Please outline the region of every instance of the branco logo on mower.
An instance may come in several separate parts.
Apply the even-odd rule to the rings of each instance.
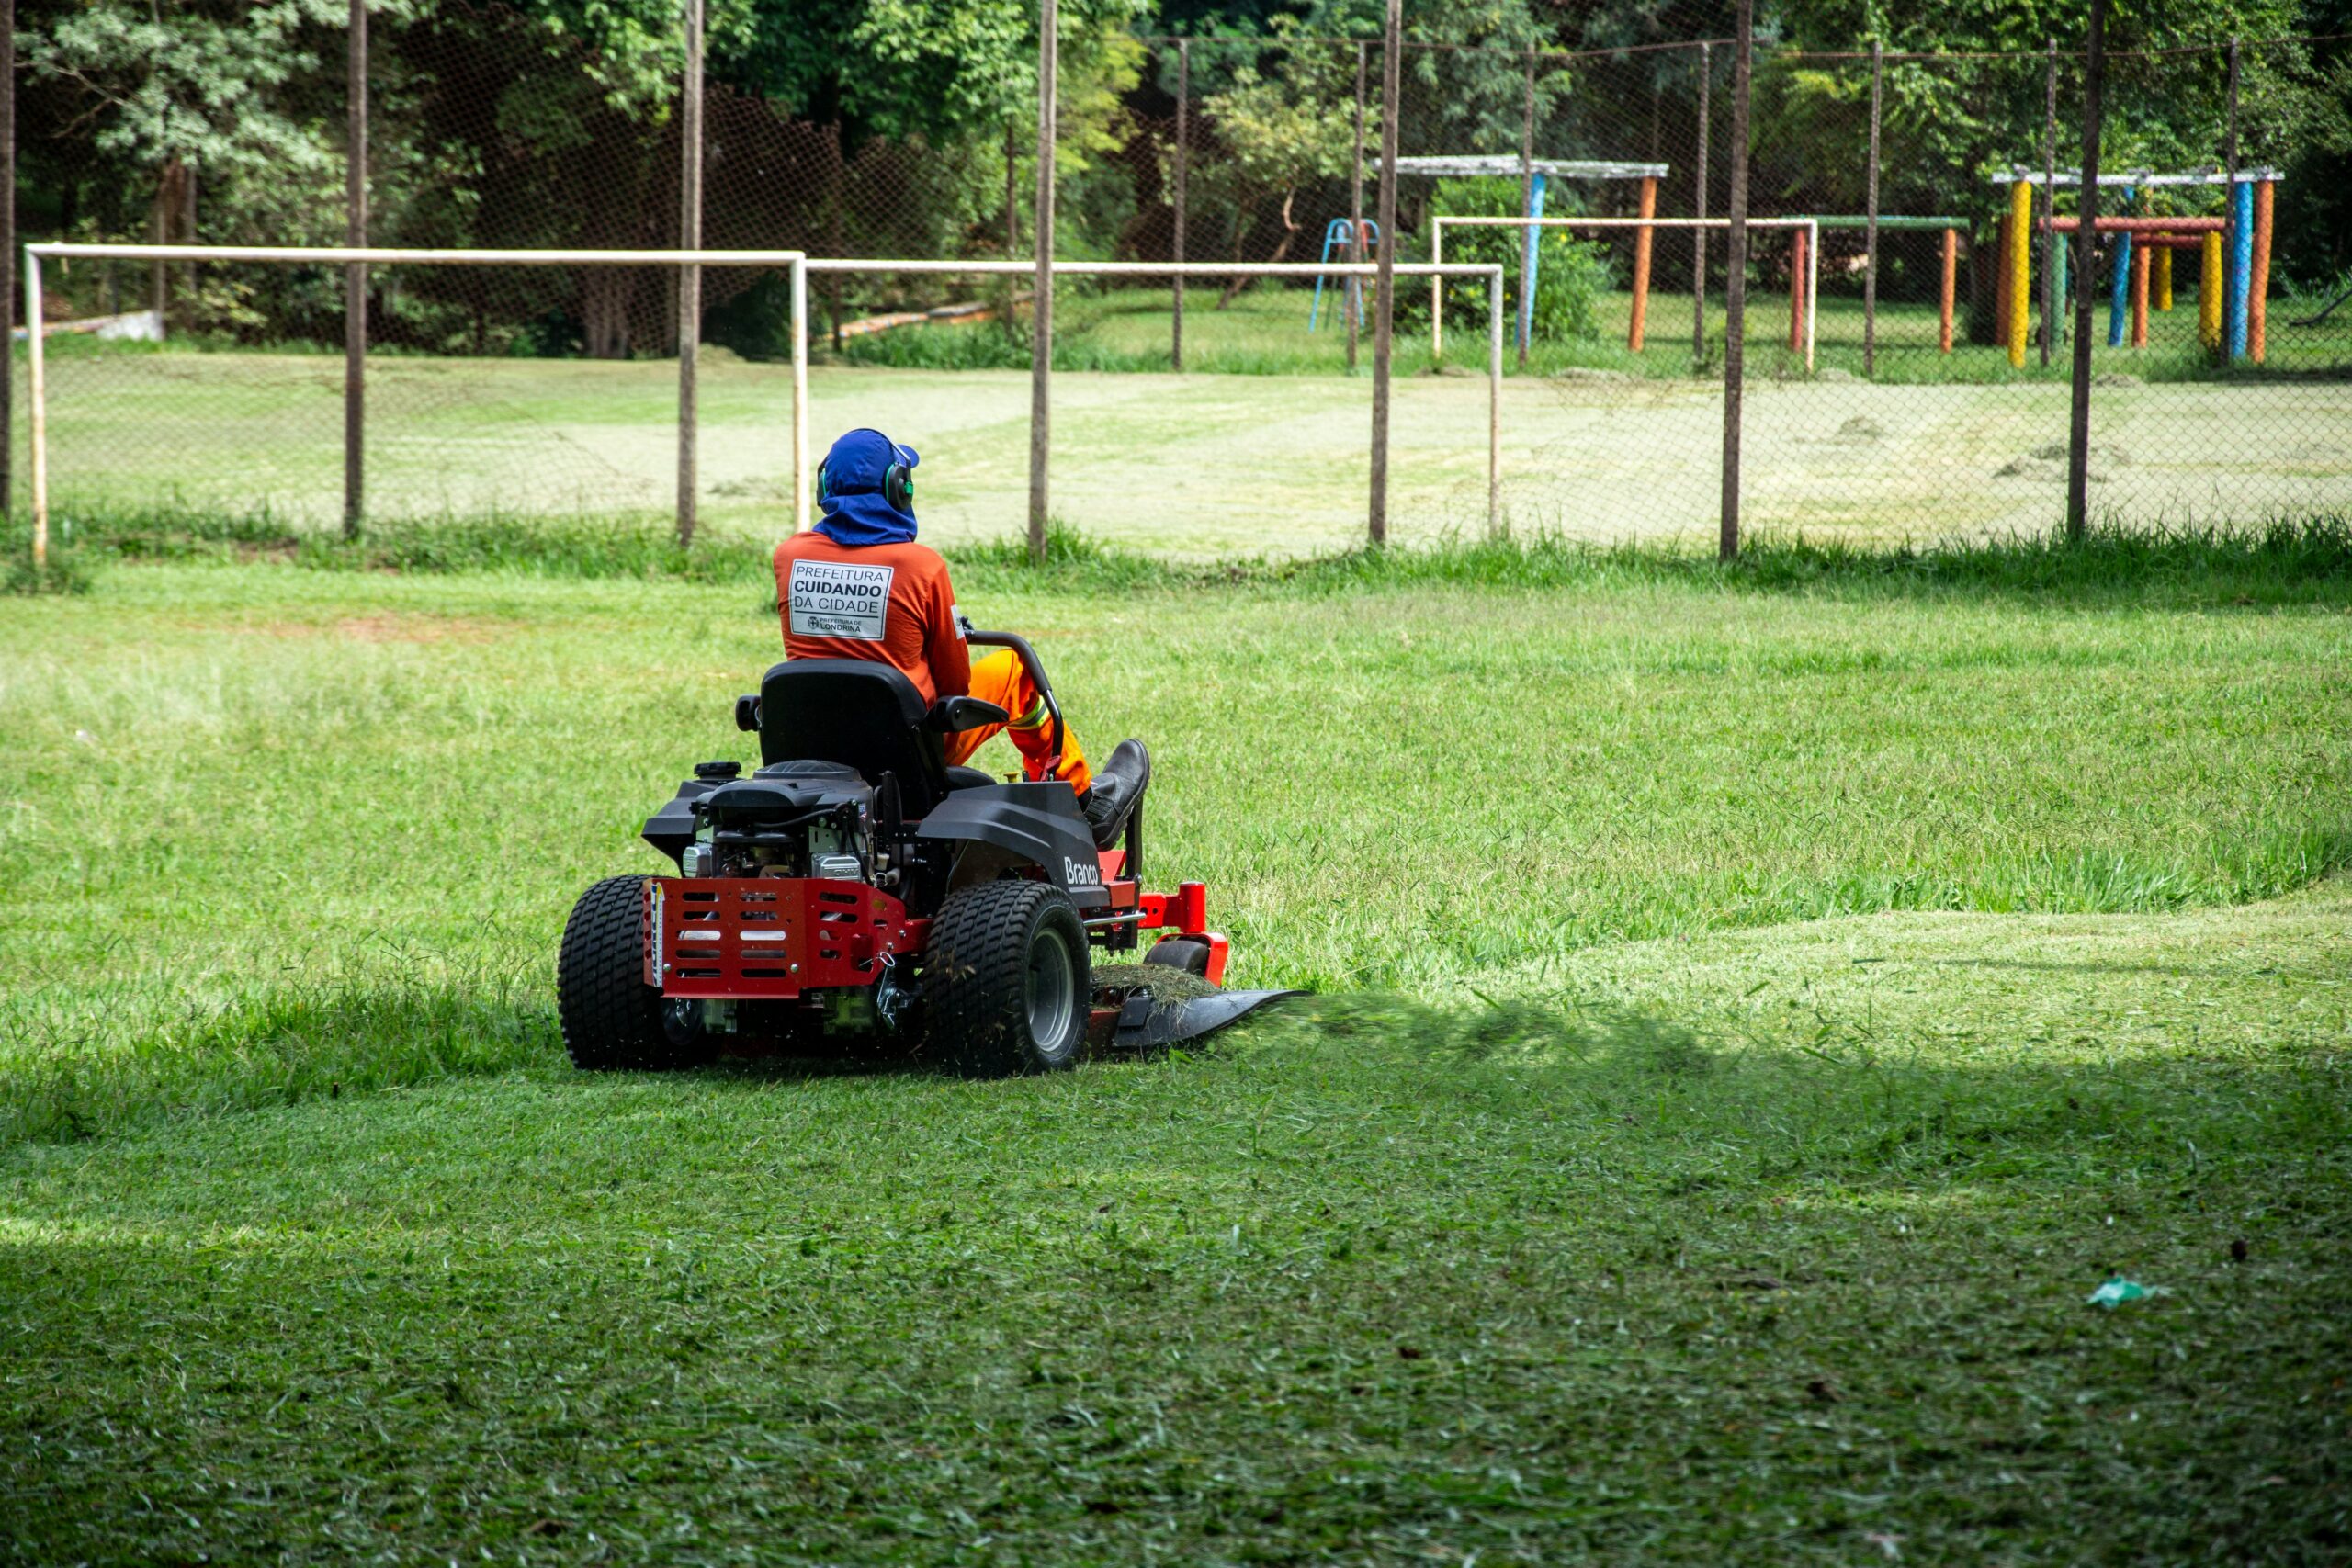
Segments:
[[[798,636],[877,642],[885,639],[890,589],[895,570],[890,567],[850,564],[803,559],[794,561],[789,584],[790,629]]]
[[[1081,863],[1065,856],[1064,861],[1065,882],[1069,885],[1098,887],[1102,886],[1102,873],[1098,863]]]

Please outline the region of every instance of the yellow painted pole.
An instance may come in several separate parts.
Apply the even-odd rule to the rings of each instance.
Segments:
[[[2208,352],[2218,352],[2221,347],[2223,290],[2222,237],[2218,232],[2208,231],[2201,238],[2199,304],[2199,330],[2200,341]]]
[[[2011,236],[2009,311],[2007,331],[2009,362],[2015,368],[2022,368],[2026,362],[2030,281],[2030,231],[2032,220],[2032,188],[2029,182],[2020,178],[2012,185]]]
[[[2168,246],[2155,248],[2154,265],[2157,311],[2169,312],[2173,310],[2172,263],[2173,249]]]

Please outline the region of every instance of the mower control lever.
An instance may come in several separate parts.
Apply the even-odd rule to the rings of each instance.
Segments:
[[[952,695],[939,699],[926,717],[926,727],[942,735],[962,733],[991,724],[1001,725],[1008,722],[1010,716],[1002,706],[968,695]]]
[[[755,694],[742,694],[736,699],[733,713],[739,730],[746,732],[756,732],[760,727],[761,699]]]
[[[966,641],[972,646],[1004,648],[1013,652],[1045,705],[1051,721],[1048,753],[1050,758],[1049,774],[1057,773],[1062,760],[1064,744],[1064,724],[1058,704],[1041,663],[1025,639],[1014,634],[976,630],[966,628]]]

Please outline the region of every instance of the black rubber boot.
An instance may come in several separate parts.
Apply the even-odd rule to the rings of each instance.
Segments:
[[[1080,803],[1099,849],[1109,849],[1117,842],[1127,820],[1148,784],[1151,770],[1148,752],[1140,741],[1131,739],[1121,741],[1102,766],[1093,772],[1091,790]]]

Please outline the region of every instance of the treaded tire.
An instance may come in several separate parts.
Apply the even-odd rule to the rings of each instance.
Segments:
[[[660,991],[644,984],[643,887],[647,877],[623,876],[599,880],[579,898],[569,917],[560,949],[557,980],[560,1027],[566,1048],[574,1066],[586,1070],[670,1069],[695,1065],[707,1058],[707,1048],[674,1046],[662,1031]]]
[[[1143,963],[1174,968],[1189,975],[1205,979],[1210,959],[1210,948],[1206,942],[1177,937],[1160,939],[1147,954]]]
[[[1023,879],[976,884],[951,894],[930,925],[922,983],[925,1039],[933,1055],[971,1077],[1007,1077],[1068,1070],[1083,1055],[1091,995],[1090,954],[1084,928],[1067,894],[1048,884]],[[1058,960],[1046,944],[1060,944]]]

